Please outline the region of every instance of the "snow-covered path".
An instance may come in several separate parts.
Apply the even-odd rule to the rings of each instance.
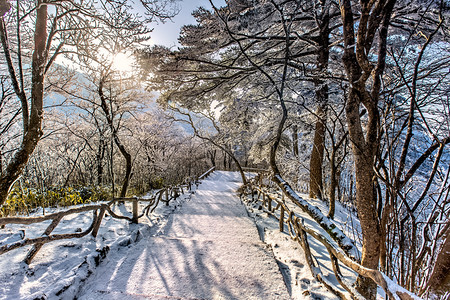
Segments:
[[[260,239],[253,220],[248,217],[246,209],[234,192],[241,183],[238,173],[217,171],[204,180],[191,200],[185,203],[169,217],[167,223],[150,237],[142,239],[139,243],[110,257],[88,280],[78,299],[251,299],[290,299],[288,292],[277,264],[272,253]]]

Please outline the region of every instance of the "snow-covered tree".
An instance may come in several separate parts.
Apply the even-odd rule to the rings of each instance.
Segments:
[[[84,41],[97,39],[95,34],[107,34],[110,28],[119,28],[133,30],[150,22],[156,17],[164,19],[172,16],[173,12],[162,10],[166,5],[174,1],[163,1],[143,0],[139,2],[148,10],[148,16],[142,18],[129,12],[131,1],[59,1],[31,0],[10,2],[9,0],[0,0],[0,38],[3,51],[4,63],[10,83],[14,90],[21,107],[22,116],[20,133],[22,138],[16,151],[9,156],[7,164],[0,178],[0,204],[3,204],[13,183],[17,180],[42,136],[42,127],[45,87],[46,77],[56,59],[60,54],[73,52],[77,52],[77,46]],[[114,24],[109,17],[124,13],[129,17],[123,22],[119,24]]]

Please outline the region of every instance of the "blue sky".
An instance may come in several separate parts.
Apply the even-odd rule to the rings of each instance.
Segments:
[[[181,9],[179,14],[172,21],[168,21],[164,24],[155,24],[153,33],[151,34],[152,38],[152,44],[161,44],[167,46],[178,46],[177,40],[181,26],[185,24],[194,24],[195,20],[190,13],[200,6],[210,9],[211,8],[210,4],[208,0],[183,0],[178,3]],[[225,0],[213,0],[214,4],[218,6],[222,6],[225,4]]]

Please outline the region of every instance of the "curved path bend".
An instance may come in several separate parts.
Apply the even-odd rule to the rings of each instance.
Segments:
[[[82,295],[78,299],[194,299],[290,299],[289,295],[278,266],[270,249],[261,242],[254,222],[248,215],[244,206],[236,195],[236,190],[241,184],[239,174],[234,172],[217,171],[204,180],[190,200],[186,202],[170,216],[167,222],[159,232],[149,238],[142,239],[139,243],[131,247],[125,256],[109,259],[87,283]]]

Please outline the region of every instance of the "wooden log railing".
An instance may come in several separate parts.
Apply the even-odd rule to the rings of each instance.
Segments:
[[[213,167],[211,168],[204,173],[198,177],[198,180],[203,180],[207,178],[214,170],[215,172],[215,169],[217,168]]]
[[[243,171],[246,172],[258,173],[259,174],[264,173],[262,174],[268,173],[266,174],[270,173],[270,170],[266,169],[256,168],[246,167],[242,167]]]
[[[97,235],[103,218],[106,212],[113,218],[126,220],[138,224],[138,220],[144,216],[150,216],[161,202],[169,206],[169,202],[176,199],[186,192],[191,190],[194,184],[198,186],[200,180],[204,179],[215,170],[213,167],[199,177],[190,177],[181,185],[172,186],[157,190],[150,197],[146,198],[130,197],[132,198],[115,198],[106,203],[97,204],[74,208],[59,212],[36,217],[8,217],[0,218],[0,227],[9,224],[20,224],[29,225],[43,222],[51,220],[51,222],[40,237],[24,238],[21,240],[0,246],[0,255],[18,248],[26,246],[33,245],[27,254],[24,260],[25,264],[30,264],[32,260],[44,244],[54,241],[66,239],[79,238],[86,236],[90,233],[95,238]],[[90,226],[81,232],[57,234],[51,234],[65,216],[71,215],[92,211],[93,217]],[[132,202],[132,216],[119,215],[115,213],[112,207],[117,202]],[[147,204],[139,215],[139,203],[143,202]]]
[[[354,287],[353,283],[348,281],[342,276],[339,265],[339,262],[346,266],[359,275],[372,279],[376,284],[382,288],[391,299],[407,300],[414,299],[421,299],[416,295],[396,284],[384,274],[378,270],[370,269],[364,267],[344,250],[340,246],[330,235],[326,230],[321,232],[309,226],[305,225],[304,219],[295,213],[287,204],[285,199],[288,198],[284,191],[275,191],[272,189],[268,189],[266,185],[261,185],[262,180],[261,176],[257,176],[240,189],[241,197],[246,197],[249,202],[262,202],[262,208],[269,214],[276,218],[279,222],[279,230],[283,233],[286,224],[288,230],[291,237],[294,241],[298,242],[304,251],[307,263],[313,276],[319,281],[323,283],[326,288],[342,299],[365,299]],[[313,254],[310,248],[308,238],[312,238],[324,245],[330,259],[330,263],[337,281],[347,293],[343,292],[335,287],[322,273],[318,261]]]

